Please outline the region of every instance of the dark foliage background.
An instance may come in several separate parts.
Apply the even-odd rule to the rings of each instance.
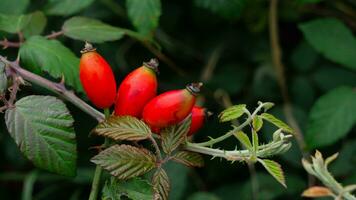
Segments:
[[[325,156],[340,151],[339,159],[331,166],[331,170],[341,183],[356,183],[355,169],[356,163],[356,145],[354,125],[356,121],[356,100],[355,96],[356,76],[356,39],[352,33],[356,30],[356,3],[352,0],[299,0],[279,1],[278,9],[279,43],[282,50],[283,76],[279,76],[272,58],[272,52],[277,50],[270,44],[270,0],[199,0],[189,1],[171,0],[161,2],[161,14],[154,38],[161,50],[149,43],[144,43],[126,35],[121,40],[95,44],[99,51],[109,62],[114,69],[118,81],[122,80],[125,75],[152,57],[158,57],[160,61],[159,92],[183,87],[188,83],[194,81],[203,81],[205,85],[198,102],[216,114],[209,119],[205,126],[195,137],[196,142],[206,140],[207,136],[216,137],[230,129],[230,124],[219,124],[216,115],[226,107],[233,104],[246,103],[251,109],[256,106],[257,101],[271,101],[277,105],[271,112],[285,120],[283,106],[287,103],[291,103],[293,116],[306,140],[306,152],[313,152],[316,148],[322,151]],[[89,148],[103,142],[101,137],[88,137],[88,133],[97,124],[95,120],[68,103],[68,107],[75,119],[75,125],[78,147],[78,169],[76,178],[67,178],[35,169],[20,153],[5,127],[3,119],[0,124],[0,199],[29,199],[28,192],[33,186],[33,199],[87,199],[95,165],[88,161],[97,151]],[[172,181],[172,189],[170,199],[207,199],[221,200],[242,199],[252,199],[250,174],[247,165],[237,163],[231,164],[223,160],[206,158],[206,167],[199,169],[189,169],[177,164],[168,164],[167,169]],[[73,13],[51,13],[51,5],[61,2],[54,0],[4,0],[0,4],[0,13],[5,14],[29,13],[40,10],[47,14],[47,25],[43,33],[48,34],[54,31],[59,31],[64,21],[72,16],[84,16],[98,19],[113,26],[135,30],[127,16],[125,1],[109,0],[83,1],[88,3]],[[308,177],[300,162],[302,155],[297,143],[293,141],[294,145],[290,151],[277,159],[281,163],[286,174],[288,189],[283,188],[261,168],[257,166],[258,199],[300,199],[301,192],[307,187]],[[59,40],[79,57],[83,42],[60,35]],[[20,95],[37,94],[47,94],[47,91],[37,86],[22,88]],[[1,55],[5,55],[12,59],[16,58],[18,48],[9,48],[0,51]],[[284,86],[287,91],[289,102],[283,97],[279,84],[281,78],[285,80]],[[1,32],[0,36],[11,41],[17,41],[17,35]],[[267,139],[271,137],[272,129],[267,126],[261,133]],[[232,140],[221,144],[225,149],[234,148]],[[64,10],[68,11],[76,3],[68,3]],[[318,123],[313,122],[320,116]],[[51,77],[44,72],[43,76]]]

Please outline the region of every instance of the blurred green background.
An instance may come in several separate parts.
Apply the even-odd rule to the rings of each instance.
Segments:
[[[278,36],[285,73],[279,74],[272,56],[276,48],[271,45],[271,31],[276,30],[272,27],[271,8],[271,0],[195,0],[191,1],[171,0],[161,0],[159,9],[142,6],[133,9],[145,18],[149,9],[158,10],[161,14],[152,36],[154,42],[140,41],[133,37],[125,36],[119,40],[111,41],[95,44],[99,52],[106,58],[113,68],[119,82],[125,75],[152,57],[157,57],[160,61],[159,92],[183,87],[189,82],[202,81],[205,85],[198,103],[215,113],[201,131],[195,136],[194,141],[204,141],[208,136],[217,137],[231,128],[228,123],[219,124],[216,115],[226,107],[235,104],[246,103],[250,109],[256,108],[257,101],[272,101],[277,106],[270,111],[285,121],[284,105],[290,102],[293,116],[296,120],[305,139],[307,148],[302,151],[313,152],[317,147],[325,156],[340,151],[339,159],[331,166],[331,172],[343,183],[356,183],[356,142],[354,125],[356,121],[356,100],[355,96],[356,76],[356,39],[353,33],[356,29],[356,0],[286,0],[278,2],[277,12],[272,10],[278,17]],[[101,137],[88,137],[88,133],[96,125],[96,121],[69,103],[67,104],[75,120],[78,149],[78,168],[76,177],[68,178],[35,169],[21,154],[13,140],[8,133],[1,113],[0,134],[0,199],[30,199],[31,193],[34,199],[86,199],[89,193],[94,166],[89,160],[97,151],[89,148],[103,142]],[[199,169],[190,169],[178,164],[168,164],[167,169],[172,183],[170,199],[209,200],[253,199],[249,170],[245,164],[227,162],[205,156],[206,166]],[[0,13],[6,15],[16,15],[40,11],[44,12],[48,21],[42,35],[61,30],[63,22],[73,16],[84,16],[97,19],[116,27],[121,27],[135,31],[137,27],[131,23],[126,0],[0,0]],[[263,170],[261,166],[256,166],[258,186],[258,199],[301,199],[300,193],[307,188],[308,178],[300,163],[302,155],[297,143],[293,141],[293,147],[289,152],[275,159],[281,163],[285,172],[288,188],[284,188]],[[57,38],[78,57],[84,42],[61,36]],[[18,97],[34,94],[48,94],[48,91],[37,86],[22,88]],[[11,59],[16,59],[18,48],[0,49],[0,54]],[[271,138],[272,126],[267,126],[262,129],[262,134],[266,141]],[[233,138],[219,145],[225,149],[233,149],[236,142]],[[17,35],[0,32],[0,37],[13,41],[17,40]],[[282,90],[286,91],[287,97],[283,98]],[[41,75],[51,78],[46,72]],[[0,20],[0,26],[5,22]]]

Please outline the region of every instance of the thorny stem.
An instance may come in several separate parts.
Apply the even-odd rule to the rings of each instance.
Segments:
[[[217,138],[209,140],[210,141],[199,143],[194,143],[194,145],[201,146],[211,146],[228,138],[234,134],[235,133],[241,130],[248,125],[249,125],[255,116],[265,105],[265,103],[261,103],[251,115],[248,114],[248,117],[245,122],[243,122],[240,126],[236,127],[232,130],[221,136]]]
[[[18,33],[19,37],[19,42],[16,42],[8,41],[6,38],[0,41],[0,46],[3,46],[3,49],[5,49],[9,47],[18,48],[19,48],[24,41],[23,35],[22,33]],[[64,34],[64,31],[63,30],[56,32],[52,32],[52,33],[45,36],[48,39],[54,39]]]
[[[66,89],[63,83],[59,83],[53,82],[35,74],[24,69],[20,67],[18,63],[8,61],[5,57],[1,56],[0,55],[0,60],[5,63],[12,69],[20,76],[25,80],[43,87],[61,96],[91,116],[92,116],[99,122],[104,120],[104,115],[100,112],[94,108],[89,105],[74,94],[74,92]]]
[[[102,169],[98,164],[95,169],[93,181],[92,182],[92,186],[89,198],[89,200],[97,200],[97,197],[99,189],[101,177],[102,171]],[[104,108],[105,118],[109,118],[110,116],[110,109],[106,108],[105,110]],[[105,140],[104,146],[106,147],[108,144],[108,140],[106,137]]]

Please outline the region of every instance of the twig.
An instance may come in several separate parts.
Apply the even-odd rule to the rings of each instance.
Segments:
[[[202,73],[201,74],[201,78],[200,78],[202,82],[208,82],[211,78],[213,74],[217,64],[221,56],[221,55],[223,48],[224,50],[223,45],[219,45],[212,53],[207,63],[203,69]]]
[[[0,41],[0,45],[4,47],[2,48],[5,49],[9,47],[17,48],[20,47],[21,43],[20,45],[20,42],[13,42],[9,41],[5,38],[4,40]]]
[[[164,54],[159,50],[157,49],[152,45],[148,42],[144,41],[144,42],[141,41],[142,44],[152,53],[160,60],[164,63],[166,64],[174,71],[179,75],[182,76],[186,76],[187,74],[172,61],[169,57]]]
[[[272,55],[272,59],[275,70],[277,74],[277,78],[281,92],[284,103],[284,108],[283,108],[285,116],[287,121],[291,126],[294,130],[294,135],[304,158],[306,158],[310,153],[306,150],[306,146],[303,135],[299,126],[296,120],[293,115],[293,112],[289,97],[288,92],[285,75],[284,73],[285,67],[282,61],[282,53],[279,41],[278,16],[278,0],[271,0],[270,3],[269,21],[270,41]],[[313,177],[309,177],[310,182],[312,182]]]
[[[63,84],[59,83],[53,82],[35,74],[24,69],[20,67],[18,63],[8,61],[5,57],[1,56],[0,55],[0,60],[5,63],[9,65],[9,67],[18,73],[18,75],[22,77],[23,79],[43,87],[55,93],[60,95],[65,99],[72,103],[86,113],[93,117],[98,121],[103,121],[104,119],[104,115],[100,112],[94,108],[92,107],[75,95],[73,91],[67,90]]]
[[[56,32],[52,32],[52,33],[45,36],[47,39],[54,39],[64,34],[64,31],[63,30]]]

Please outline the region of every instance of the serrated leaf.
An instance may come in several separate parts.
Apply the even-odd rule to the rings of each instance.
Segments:
[[[252,150],[252,146],[253,147],[249,138],[243,131],[238,131],[238,132],[234,134],[234,135],[246,149]]]
[[[161,131],[161,135],[162,145],[161,143],[162,148],[165,153],[169,154],[172,152],[181,144],[186,140],[186,136],[189,130],[191,122],[191,117],[189,117],[179,124],[175,125],[165,128]]]
[[[0,14],[0,30],[10,33],[17,33],[23,30],[25,26],[27,26],[30,21],[30,16],[28,15],[8,15]]]
[[[272,115],[268,113],[262,113],[260,116],[265,120],[273,124],[277,127],[282,129],[284,131],[289,133],[293,133],[293,129],[288,126],[287,124],[282,121],[278,119]]]
[[[241,104],[239,105],[235,105],[228,108],[221,112],[219,116],[220,122],[225,122],[233,120],[238,118],[244,114],[246,107],[246,105],[245,104]]]
[[[173,160],[180,163],[185,165],[189,167],[202,167],[204,166],[204,162],[203,158],[200,154],[192,152],[186,151],[182,151],[178,152],[173,156]]]
[[[33,35],[38,35],[42,33],[47,23],[47,19],[43,12],[39,11],[37,11],[30,14],[29,13],[30,20],[28,24],[26,26],[23,31],[23,33],[26,38]]]
[[[124,30],[104,23],[98,20],[90,18],[82,17],[73,17],[64,22],[62,29],[65,35],[73,39],[76,39],[96,43],[100,43],[108,41],[112,41],[121,39],[124,35]]]
[[[149,127],[142,121],[134,117],[130,116],[111,116],[111,117],[100,123],[99,122],[98,126],[92,131],[98,135],[110,138],[114,140],[126,140],[133,141],[142,140],[147,138],[151,135],[151,131]]]
[[[333,194],[328,188],[319,186],[314,186],[307,189],[308,190],[303,191],[302,196],[304,197],[313,198],[322,197],[326,197],[333,196]]]
[[[126,4],[128,15],[132,23],[139,32],[146,36],[150,34],[154,29],[158,27],[159,22],[159,18],[161,14],[161,4],[160,0],[126,0]]]
[[[353,36],[352,31],[339,20],[331,18],[327,18],[323,19],[319,19],[300,24],[299,27],[303,33],[307,41],[319,52],[329,59],[351,69],[356,70],[356,57],[354,56],[356,53],[356,38]]]
[[[110,177],[110,179],[106,181],[102,191],[102,200],[120,200],[124,198],[125,197],[129,198],[133,200],[152,200],[153,198],[152,186],[151,185],[147,180],[137,177],[127,180],[123,181],[123,180],[116,179],[115,177]]]
[[[24,66],[33,69],[40,69],[47,72],[52,76],[56,78],[61,78],[64,74],[65,83],[73,87],[78,91],[82,91],[82,87],[79,78],[79,59],[66,47],[60,42],[56,40],[49,40],[41,36],[32,36],[21,46],[20,51],[21,60],[24,64]]]
[[[319,98],[312,108],[310,113],[309,118],[307,129],[305,137],[307,143],[310,148],[320,147],[332,144],[345,136],[351,129],[356,121],[356,92],[350,87],[342,87],[333,90]]]
[[[272,160],[264,159],[258,159],[258,160],[271,175],[281,184],[285,187],[287,187],[285,181],[285,179],[283,171],[280,164]]]
[[[254,117],[252,123],[254,130],[257,132],[262,128],[263,124],[263,119],[259,116],[258,115]]]
[[[82,10],[90,5],[94,0],[75,0],[77,1],[69,0],[49,0],[48,4],[46,6],[46,10],[45,8],[46,14],[55,15],[59,15],[66,16],[74,14]]]
[[[5,14],[21,14],[25,11],[27,7],[30,2],[30,0],[1,0],[0,9],[0,13]]]
[[[213,0],[194,0],[194,4],[199,7],[210,10],[210,11],[223,17],[226,19],[234,19],[239,17],[245,7],[247,1],[245,0],[221,0],[217,1]]]
[[[139,176],[146,173],[152,169],[156,166],[156,157],[146,149],[142,148],[138,148],[133,146],[127,145],[115,145],[108,148],[101,152],[97,155],[92,158],[91,161],[96,164],[109,171],[111,175],[115,176],[120,179],[127,179]]]
[[[48,96],[40,96],[32,95],[23,98],[16,102],[15,107],[6,111],[5,118],[7,127],[11,136],[19,147],[21,151],[36,167],[60,174],[70,176],[74,176],[76,173],[76,160],[77,156],[75,136],[73,125],[73,119],[65,105],[62,101],[54,97]]]
[[[168,200],[169,193],[170,189],[170,183],[169,178],[167,174],[164,169],[160,168],[154,174],[152,180],[152,182],[154,193],[153,199],[156,200]]]
[[[264,112],[265,112],[272,108],[275,104],[271,102],[265,102],[263,106],[264,110]]]

